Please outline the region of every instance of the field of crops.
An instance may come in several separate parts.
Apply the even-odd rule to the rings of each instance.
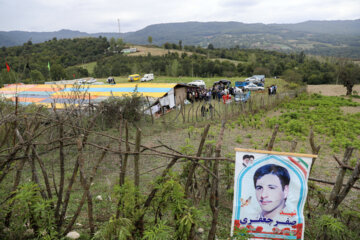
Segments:
[[[314,153],[314,146],[321,146],[310,177],[324,182],[313,180],[309,182],[309,192],[304,214],[306,218],[305,239],[355,239],[360,233],[360,198],[358,182],[348,183],[359,167],[360,133],[360,104],[355,96],[351,98],[314,94],[298,93],[280,98],[259,92],[259,103],[218,107],[221,117],[213,119],[208,115],[193,121],[184,114],[191,112],[189,105],[183,112],[176,110],[165,116],[156,118],[154,122],[130,109],[139,99],[131,99],[109,102],[96,110],[82,111],[70,108],[63,111],[45,111],[32,106],[15,110],[13,106],[1,101],[0,152],[0,197],[1,206],[0,217],[0,239],[31,239],[36,238],[59,239],[71,231],[80,232],[80,239],[210,239],[228,239],[230,235],[233,193],[235,148],[268,149],[275,127],[279,128],[272,150],[283,152]],[[354,148],[342,169],[346,169],[341,183],[352,185],[342,201],[332,199],[330,193],[337,193],[333,188],[340,165],[335,159],[345,161],[344,153],[350,148]],[[213,236],[213,221],[214,205],[218,215]],[[218,79],[204,79],[209,86]],[[218,189],[214,188],[214,175],[218,180]],[[284,82],[279,91],[288,91]],[[157,82],[177,79],[157,78]],[[236,239],[247,239],[247,235],[239,235]],[[125,82],[127,78],[117,78],[117,82]],[[186,82],[194,79],[181,78],[180,82]],[[268,84],[281,80],[269,79]],[[218,203],[213,202],[216,191]],[[315,135],[310,141],[311,129]]]

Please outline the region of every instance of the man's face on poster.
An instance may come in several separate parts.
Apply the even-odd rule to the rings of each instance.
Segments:
[[[285,207],[285,203],[289,190],[289,186],[285,184],[284,189],[279,178],[279,177],[273,174],[266,174],[257,180],[255,185],[257,202],[259,202],[260,206],[263,211],[264,215],[269,214],[277,209],[281,209]]]
[[[250,161],[250,158],[249,157],[245,157],[243,160],[243,162],[247,165],[249,165]]]
[[[254,160],[254,156],[250,156],[249,159],[249,163],[250,165],[253,164]]]

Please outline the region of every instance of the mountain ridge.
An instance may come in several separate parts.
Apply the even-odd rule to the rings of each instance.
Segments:
[[[183,45],[193,45],[206,47],[210,44],[216,47],[226,47],[257,48],[273,50],[288,51],[303,51],[308,53],[344,57],[360,58],[360,40],[360,19],[355,20],[307,21],[299,23],[289,24],[274,24],[252,23],[245,23],[233,21],[225,22],[216,21],[208,22],[195,22],[197,21],[174,23],[163,23],[150,25],[137,31],[124,33],[107,32],[93,33],[88,33],[75,30],[62,29],[58,31],[52,32],[0,31],[0,46],[6,47],[20,45],[29,41],[33,43],[40,43],[55,38],[59,39],[66,38],[91,37],[122,38],[127,42],[135,44],[147,44],[149,35],[152,37],[152,44],[157,45],[161,45],[167,42],[178,44],[180,40]]]

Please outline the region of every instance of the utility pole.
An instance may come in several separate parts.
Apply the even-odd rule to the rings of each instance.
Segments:
[[[194,77],[194,73],[193,60],[192,63],[192,77]]]
[[[120,39],[121,38],[120,25],[120,19],[118,17],[117,21],[118,19],[118,24],[119,34]]]

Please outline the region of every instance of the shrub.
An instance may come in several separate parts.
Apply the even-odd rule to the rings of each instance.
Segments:
[[[143,99],[140,95],[135,92],[135,93],[130,96],[125,96],[120,98],[118,97],[111,97],[104,101],[99,105],[98,109],[102,114],[108,126],[112,126],[123,118],[129,122],[136,122],[141,120],[143,103],[144,103]]]
[[[237,136],[235,141],[237,141],[235,142],[241,144],[243,142],[243,138],[241,136]]]
[[[5,239],[9,237],[9,239],[20,239],[27,234],[27,230],[34,230],[34,234],[40,239],[55,239],[58,237],[58,233],[55,230],[55,223],[54,212],[51,206],[51,201],[43,199],[40,193],[40,189],[36,183],[30,182],[26,183],[19,187],[15,194],[10,200],[10,209],[16,217],[10,226],[10,236],[4,236]]]

